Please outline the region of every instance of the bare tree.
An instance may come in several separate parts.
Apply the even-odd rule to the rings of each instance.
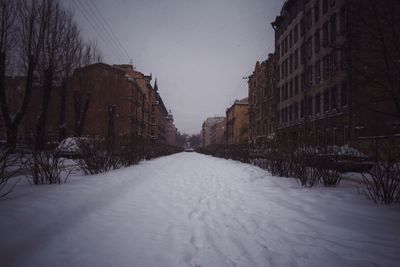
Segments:
[[[84,127],[87,113],[90,106],[91,95],[91,91],[94,90],[97,85],[95,84],[87,84],[83,79],[82,72],[79,72],[77,84],[79,88],[75,88],[73,92],[74,118],[74,132],[75,136],[81,136],[83,132]],[[80,41],[80,45],[78,51],[78,67],[80,68],[92,64],[100,62],[103,58],[102,54],[100,50],[95,42],[91,42],[85,43],[82,41]]]
[[[48,116],[48,112],[54,88],[54,83],[56,79],[57,71],[62,58],[62,50],[65,39],[64,39],[68,24],[67,19],[67,14],[56,0],[43,0],[41,8],[42,19],[44,24],[46,25],[43,38],[44,44],[42,47],[41,60],[40,62],[43,74],[42,95],[42,100],[38,119],[36,127],[36,148],[41,149],[44,147],[46,139],[46,124]]]
[[[73,71],[79,64],[79,59],[78,55],[81,47],[81,42],[79,36],[79,31],[77,25],[73,21],[72,14],[73,13],[69,12],[66,17],[67,21],[66,26],[66,30],[63,43],[63,51],[61,59],[62,69],[61,77],[62,81],[60,92],[59,119],[59,141],[63,140],[66,136],[66,102],[68,82],[72,75]]]
[[[400,120],[400,18],[399,14],[400,10],[400,2],[397,0],[387,0],[383,1],[373,0],[357,0],[350,3],[349,7],[352,12],[347,12],[347,20],[352,16],[348,34],[352,36],[353,40],[350,49],[352,56],[351,69],[355,77],[357,77],[356,82],[361,88],[368,87],[373,88],[373,90],[363,90],[363,96],[356,99],[358,107],[389,116]]]
[[[35,71],[37,66],[43,43],[44,30],[45,26],[41,18],[40,9],[41,3],[33,0],[19,0],[15,1],[1,0],[1,11],[2,17],[1,21],[2,28],[0,60],[0,102],[3,118],[5,124],[7,137],[7,143],[8,147],[15,147],[17,140],[18,128],[22,121],[30,104],[35,76]],[[10,48],[11,40],[15,40],[16,49],[14,50],[21,66],[21,71],[26,78],[22,100],[15,113],[11,113],[11,107],[7,100],[7,90],[5,81],[6,65],[6,61]]]

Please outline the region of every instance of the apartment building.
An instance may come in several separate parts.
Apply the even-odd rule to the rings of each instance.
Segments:
[[[386,9],[386,1],[377,6],[368,6],[371,1],[353,0],[287,0],[284,5],[280,14],[272,24],[275,31],[275,42],[277,65],[277,92],[276,96],[277,110],[276,130],[279,136],[294,143],[299,141],[317,144],[334,144],[341,145],[357,138],[368,137],[390,133],[394,130],[395,123],[388,123],[394,120],[387,114],[394,109],[394,105],[387,94],[378,100],[373,97],[367,97],[378,90],[374,83],[368,81],[368,75],[375,75],[375,83],[385,82],[385,77],[379,76],[378,72],[371,68],[369,73],[358,71],[374,65],[379,66],[384,65],[382,54],[370,52],[364,48],[371,45],[383,45],[371,35],[367,35],[367,25],[363,25],[363,18],[374,15],[374,10]],[[394,8],[400,6],[392,2]],[[381,112],[375,112],[379,108]]]
[[[276,72],[275,68],[276,64],[274,54],[269,54],[268,60],[261,62],[257,62],[253,73],[249,77],[248,81],[249,91],[249,138],[252,143],[265,143],[273,139],[274,135],[275,114],[276,109],[275,100],[276,81],[275,80]]]
[[[233,105],[226,110],[226,132],[227,144],[247,144],[249,140],[249,106],[248,97],[240,100],[236,100]]]

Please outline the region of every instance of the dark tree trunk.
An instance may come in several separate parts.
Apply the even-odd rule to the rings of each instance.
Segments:
[[[60,95],[60,104],[59,123],[59,140],[60,142],[64,139],[66,138],[66,97],[67,83],[65,79],[62,83]]]
[[[46,137],[46,125],[48,113],[49,106],[51,98],[52,90],[52,86],[53,70],[50,68],[45,71],[45,73],[42,103],[41,109],[36,129],[36,148],[38,149],[42,149],[45,147]]]

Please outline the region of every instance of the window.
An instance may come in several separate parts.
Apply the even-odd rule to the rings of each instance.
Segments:
[[[285,62],[285,77],[289,76],[288,75],[288,59],[286,59]]]
[[[285,48],[285,53],[287,53],[288,49],[288,38],[286,35],[286,38],[284,40],[285,46],[284,44]]]
[[[332,87],[331,90],[330,98],[331,102],[331,109],[336,109],[337,107],[337,87]]]
[[[306,24],[305,26],[305,21],[304,16],[302,19],[301,17],[300,24],[300,36],[303,36],[305,34],[305,30]]]
[[[348,99],[347,87],[345,82],[344,81],[341,85],[341,90],[340,94],[341,106],[343,107],[347,105]]]
[[[346,9],[344,5],[342,8],[341,6],[340,13],[340,33],[342,34],[346,33],[347,22],[346,15]]]
[[[288,99],[288,83],[286,83],[284,87],[285,89],[284,93],[285,97],[285,100]]]
[[[276,47],[276,54],[278,57],[279,60],[280,52],[280,47],[279,43]]]
[[[304,100],[301,100],[300,107],[300,118],[303,118],[304,116]]]
[[[278,93],[276,93],[277,99],[278,104],[280,101],[280,90],[278,87],[276,92]]]
[[[293,105],[289,106],[289,121],[293,121],[293,106],[291,106]]]
[[[299,57],[298,53],[298,49],[296,49],[294,53],[294,69],[297,69],[298,65],[298,55]]]
[[[312,105],[313,103],[312,99],[314,99],[310,96],[309,98],[308,96],[306,103],[307,103],[306,107],[307,105],[307,115],[309,115],[309,116],[313,115],[313,109]]]
[[[289,121],[288,120],[288,108],[289,107],[285,108],[285,122]]]
[[[339,68],[338,59],[338,54],[336,50],[333,50],[331,53],[331,58],[330,62],[331,66],[331,72],[333,73],[337,72]]]
[[[347,50],[345,46],[343,46],[342,48],[341,46],[340,53],[340,67],[342,70],[346,70],[348,65],[347,58]]]
[[[290,31],[289,36],[289,47],[291,48],[293,44],[293,31]]]
[[[329,97],[329,90],[327,89],[324,91],[323,98],[324,107],[323,107],[325,112],[328,111],[329,111],[329,102],[330,104]]]
[[[307,81],[309,85],[312,85],[313,83],[313,68],[314,67],[310,66],[307,71],[307,75],[308,77]]]
[[[324,80],[328,79],[330,74],[330,57],[331,56],[327,55],[325,57],[324,55],[323,62],[323,75]]]
[[[301,77],[301,82],[300,80],[301,87],[301,91],[304,91],[306,88],[306,74],[307,73],[303,72],[300,77]]]
[[[292,73],[293,71],[293,54],[291,54],[289,58],[289,73]]]
[[[307,53],[308,59],[311,59],[312,55],[312,37],[309,37],[307,43]]]
[[[321,111],[321,94],[318,93],[315,97],[315,114],[319,114]]]
[[[281,72],[281,79],[284,79],[284,63],[283,61],[280,68]]]
[[[329,26],[328,22],[325,22],[323,25],[323,46],[326,47],[328,45],[329,41]]]
[[[294,120],[297,120],[299,116],[297,115],[299,115],[298,104],[296,101],[294,104]]]
[[[330,0],[330,5],[331,7],[335,6],[336,1],[334,0]]]
[[[336,41],[336,28],[337,30],[336,23],[336,14],[333,14],[330,19],[330,41],[333,45]]]
[[[318,28],[315,33],[315,53],[317,54],[319,52],[320,48],[320,31]]]
[[[311,29],[312,23],[312,14],[311,9],[307,11],[306,16],[306,25],[308,30]]]
[[[325,14],[328,10],[328,0],[323,0],[323,14]]]
[[[316,23],[319,19],[320,13],[320,0],[316,0],[314,4],[314,20]]]
[[[306,58],[306,47],[305,43],[302,43],[301,48],[299,49],[301,49],[300,53],[301,55],[300,54],[301,60],[301,64],[305,64]]]
[[[294,81],[294,91],[295,95],[297,95],[299,91],[299,76],[297,76],[299,75],[295,76]]]
[[[316,84],[319,84],[321,80],[321,61],[319,60],[317,60],[315,64],[315,80]]]
[[[298,24],[296,24],[294,28],[294,43],[297,43],[298,37]]]
[[[294,79],[290,80],[289,87],[289,97],[293,97],[293,80]]]

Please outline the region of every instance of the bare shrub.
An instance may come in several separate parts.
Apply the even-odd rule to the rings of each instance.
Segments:
[[[363,179],[363,187],[358,189],[362,193],[366,195],[376,203],[389,204],[400,203],[400,149],[399,140],[391,139],[385,140],[375,140],[367,144],[370,149],[369,152],[372,168],[362,173]]]
[[[108,171],[114,168],[118,168],[120,165],[119,157],[115,157],[115,152],[111,148],[107,146],[107,142],[103,139],[96,139],[79,139],[78,144],[80,151],[80,157],[76,161],[79,167],[86,175],[93,174],[103,173]]]
[[[320,178],[323,185],[327,187],[331,187],[339,185],[340,182],[342,177],[342,174],[336,170],[322,169],[320,169]]]
[[[73,169],[73,166],[66,166],[64,158],[60,158],[54,155],[53,151],[39,150],[32,150],[28,157],[27,163],[25,169],[26,175],[31,178],[31,180],[34,185],[45,184],[60,184],[66,181]]]

